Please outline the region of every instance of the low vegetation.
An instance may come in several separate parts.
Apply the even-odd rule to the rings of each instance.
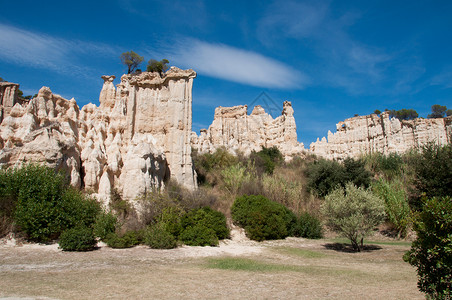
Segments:
[[[156,249],[171,249],[181,244],[201,246],[217,246],[220,240],[230,237],[227,219],[244,228],[248,238],[259,241],[289,237],[321,238],[326,227],[348,238],[355,251],[363,250],[363,240],[380,226],[390,235],[396,238],[405,238],[413,228],[418,236],[405,259],[418,269],[420,289],[432,298],[445,299],[450,296],[451,253],[450,224],[452,185],[452,146],[427,145],[404,154],[371,154],[358,159],[347,159],[343,161],[329,161],[310,156],[285,162],[277,147],[263,148],[246,156],[242,154],[232,155],[222,147],[212,154],[192,153],[200,187],[195,191],[189,191],[172,182],[167,182],[164,191],[153,191],[136,200],[133,206],[122,198],[118,191],[113,191],[110,206],[105,211],[93,198],[68,186],[65,176],[45,167],[32,165],[0,171],[0,232],[2,236],[12,232],[31,241],[46,242],[59,241],[60,248],[67,251],[85,251],[95,249],[95,242],[102,241],[114,248],[126,248],[141,244]],[[139,219],[134,207],[140,207]]]

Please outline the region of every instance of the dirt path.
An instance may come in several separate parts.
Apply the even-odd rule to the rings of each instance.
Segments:
[[[416,271],[402,260],[402,255],[409,247],[405,244],[396,245],[378,244],[375,250],[359,253],[350,253],[331,249],[334,242],[327,240],[309,240],[297,238],[259,243],[247,240],[240,235],[221,243],[220,247],[182,247],[170,250],[154,250],[144,246],[127,249],[112,249],[104,246],[95,251],[83,253],[62,252],[56,245],[45,245],[25,244],[21,246],[3,243],[0,247],[0,297],[16,297],[34,299],[171,299],[177,298],[190,299],[338,299],[423,299],[416,286]]]

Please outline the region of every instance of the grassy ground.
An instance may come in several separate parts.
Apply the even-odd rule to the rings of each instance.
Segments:
[[[368,242],[368,250],[360,253],[350,253],[343,240],[311,240],[290,238],[285,240],[260,243],[251,242],[230,244],[217,247],[186,247],[170,250],[153,250],[145,247],[117,250],[104,247],[92,252],[82,253],[69,253],[58,250],[56,246],[30,246],[14,247],[0,246],[0,297],[14,297],[70,299],[151,299],[155,298],[214,299],[403,299],[423,299],[423,295],[417,291],[415,270],[402,260],[402,255],[410,247],[408,242]]]

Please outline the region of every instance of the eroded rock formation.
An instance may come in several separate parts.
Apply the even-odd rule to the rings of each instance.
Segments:
[[[328,132],[328,138],[323,138],[315,142],[310,144],[310,151],[319,156],[329,159],[336,159],[341,160],[347,157],[358,157],[364,154],[378,152],[385,154],[392,153],[403,153],[410,149],[419,147],[428,142],[433,142],[443,145],[451,142],[450,138],[452,133],[452,118],[426,119],[420,118],[408,121],[401,121],[395,118],[389,118],[389,112],[384,112],[379,116],[375,114],[350,118],[337,124],[337,132],[334,133]]]
[[[7,116],[14,105],[19,102],[18,95],[19,84],[12,83],[8,82],[0,82],[0,122],[2,122],[3,118]]]
[[[88,104],[80,110],[74,99],[68,100],[52,93],[49,88],[43,86],[37,97],[22,105],[17,102],[12,108],[0,125],[0,166],[7,167],[29,161],[42,162],[56,169],[64,169],[70,176],[71,184],[96,192],[100,199],[109,200],[112,189],[117,189],[125,199],[133,200],[153,188],[163,186],[165,180],[171,178],[192,189],[197,186],[192,164],[190,143],[192,112],[192,86],[196,73],[192,70],[183,70],[173,67],[162,77],[157,73],[144,73],[123,75],[116,89],[113,84],[114,76],[102,76],[104,84],[99,97],[100,105]]]
[[[274,119],[259,105],[255,107],[249,116],[247,110],[247,105],[243,105],[231,107],[221,107],[216,108],[213,122],[208,129],[201,130],[199,137],[193,132],[192,139],[192,146],[201,153],[213,152],[220,147],[224,147],[234,153],[239,151],[247,155],[253,151],[257,151],[261,150],[262,146],[267,147],[277,146],[284,156],[287,158],[297,155],[301,155],[304,149],[303,144],[297,142],[297,137],[295,120],[293,116],[294,111],[290,102],[284,101],[282,115]]]

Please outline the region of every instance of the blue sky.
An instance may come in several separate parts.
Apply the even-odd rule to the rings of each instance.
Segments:
[[[334,130],[336,123],[355,114],[363,115],[371,113],[375,110],[412,108],[425,118],[433,104],[440,104],[452,109],[452,1],[180,1],[112,0],[108,1],[0,1],[0,78],[20,84],[25,95],[37,93],[41,86],[48,86],[55,92],[69,99],[74,97],[80,107],[90,102],[97,104],[103,81],[100,75],[117,75],[116,84],[127,69],[119,60],[120,53],[132,50],[144,56],[145,60],[168,58],[171,65],[194,69],[198,73],[193,90],[193,130],[205,129],[212,122],[215,107],[257,103],[255,99],[264,91],[282,109],[282,102],[287,99],[293,103],[297,125],[298,140],[308,147],[310,143]]]

